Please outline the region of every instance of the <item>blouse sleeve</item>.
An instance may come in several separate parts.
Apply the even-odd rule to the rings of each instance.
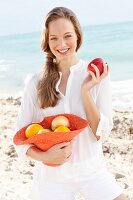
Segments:
[[[36,93],[36,89],[34,81],[34,80],[33,76],[28,82],[25,87],[24,90],[21,104],[17,120],[15,127],[15,133],[23,127],[35,121],[36,109],[36,99],[35,101]],[[31,144],[27,144],[23,145],[15,145],[15,148],[17,153],[20,160],[23,161],[27,158],[26,153],[29,148],[29,147],[34,146]]]
[[[107,138],[113,127],[112,110],[112,94],[110,80],[110,75],[109,75],[106,77],[101,81],[97,96],[96,103],[96,105],[100,113],[100,120],[97,128],[96,135],[101,137],[99,137],[102,142],[107,139]]]

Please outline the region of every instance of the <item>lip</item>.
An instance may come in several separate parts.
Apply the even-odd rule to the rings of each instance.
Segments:
[[[62,55],[68,54],[66,53],[68,52],[70,48],[68,48],[66,49],[57,50],[59,54],[60,53]]]

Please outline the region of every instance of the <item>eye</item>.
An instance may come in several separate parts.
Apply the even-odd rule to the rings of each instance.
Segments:
[[[56,37],[52,37],[52,38],[49,39],[51,40],[57,40],[57,38]]]
[[[69,38],[73,36],[71,35],[66,35],[65,38]]]

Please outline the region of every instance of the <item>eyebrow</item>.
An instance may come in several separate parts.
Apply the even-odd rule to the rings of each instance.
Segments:
[[[73,32],[66,32],[64,35],[72,33]],[[57,36],[55,35],[49,35],[52,36]]]

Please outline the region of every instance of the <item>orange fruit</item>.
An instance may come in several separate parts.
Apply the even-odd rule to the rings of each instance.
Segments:
[[[52,132],[52,130],[48,129],[41,129],[38,133],[38,134],[42,134],[48,132]]]
[[[29,138],[37,134],[40,130],[44,129],[41,125],[34,123],[36,124],[32,124],[28,126],[25,132],[25,136],[28,138]]]
[[[70,132],[70,129],[67,127],[62,125],[62,126],[57,127],[54,131],[55,132]]]

